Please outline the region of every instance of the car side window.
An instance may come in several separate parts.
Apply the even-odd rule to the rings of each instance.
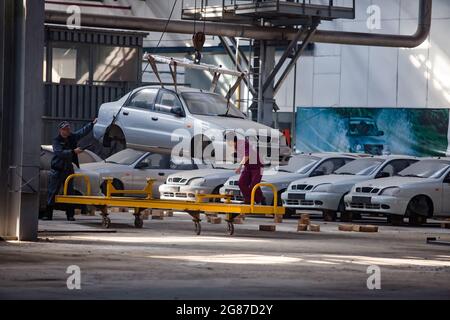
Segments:
[[[170,92],[166,91],[162,91],[155,106],[155,111],[166,113],[171,113],[172,109],[175,107],[181,107],[181,103],[177,96],[174,94]]]
[[[398,174],[398,173],[406,168],[413,163],[409,160],[394,160],[385,165],[381,172],[389,174],[391,177]]]
[[[195,164],[191,163],[180,163],[176,161],[170,161],[170,169],[173,170],[193,170],[197,169],[197,166]]]
[[[169,169],[170,165],[170,155],[165,155],[161,154],[153,153],[144,158],[139,164],[140,168],[151,169]]]
[[[328,175],[332,173],[338,169],[342,166],[346,164],[346,159],[340,158],[332,158],[334,159],[330,159],[326,160],[316,168],[315,172],[323,172],[324,175]]]
[[[129,102],[128,101],[127,107],[131,107],[149,110],[153,109],[154,102],[155,102],[158,91],[157,89],[151,89],[147,88],[139,91],[133,95]]]

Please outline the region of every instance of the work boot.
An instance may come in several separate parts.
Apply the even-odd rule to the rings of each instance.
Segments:
[[[48,206],[45,213],[42,215],[41,219],[44,221],[52,221],[53,219],[53,208],[52,206]]]

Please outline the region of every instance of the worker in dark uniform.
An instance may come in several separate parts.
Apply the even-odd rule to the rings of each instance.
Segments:
[[[52,220],[55,198],[61,188],[64,184],[68,176],[74,173],[73,164],[79,167],[79,162],[78,155],[85,151],[77,146],[79,140],[86,136],[92,131],[93,127],[97,120],[95,120],[76,132],[72,133],[69,122],[65,121],[61,122],[58,127],[59,132],[58,136],[53,139],[53,149],[54,155],[51,161],[51,170],[49,176],[48,191],[47,208],[45,216],[41,218],[44,220]],[[67,205],[66,209],[67,221],[75,221],[74,216],[74,207],[71,205]],[[71,182],[68,187],[68,194],[74,194],[73,183]]]
[[[256,147],[250,142],[248,137],[243,140],[236,140],[236,148],[243,147],[238,145],[243,143],[244,155],[242,160],[239,166],[236,170],[236,174],[240,174],[240,178],[238,183],[241,191],[243,195],[245,204],[251,204],[251,193],[253,189],[257,184],[261,182],[262,177],[263,165]],[[255,199],[254,199],[257,204],[263,204],[264,200],[262,192],[260,188],[258,188],[255,194]]]

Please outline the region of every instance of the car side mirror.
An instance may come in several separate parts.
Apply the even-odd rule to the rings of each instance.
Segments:
[[[141,170],[143,169],[147,169],[149,167],[147,163],[143,162],[138,163],[135,167],[135,169]]]
[[[323,176],[325,175],[325,172],[323,171],[315,171],[311,173],[310,177]]]
[[[377,179],[380,178],[386,178],[390,177],[390,174],[387,172],[379,172],[376,177]]]
[[[182,108],[178,106],[177,107],[173,107],[171,110],[171,113],[179,117],[184,117],[184,113]]]

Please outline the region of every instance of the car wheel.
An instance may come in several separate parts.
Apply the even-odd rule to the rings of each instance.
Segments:
[[[410,201],[407,208],[406,214],[409,219],[409,225],[414,226],[419,226],[425,224],[427,221],[427,217],[431,216],[433,208],[432,209],[432,204],[430,199],[424,196],[417,196]]]
[[[331,222],[336,221],[337,217],[337,212],[333,210],[324,210],[322,216],[323,214],[323,220],[329,222]]]
[[[402,215],[390,215],[388,218],[388,222],[393,226],[401,226],[403,224],[404,220],[404,216]]]
[[[113,185],[116,190],[124,190],[124,186],[122,182],[121,181],[117,179],[113,179],[112,185]],[[107,192],[107,182],[105,181],[103,181],[100,187],[101,192],[106,196]],[[122,194],[114,194],[113,197],[121,197],[124,195]]]
[[[117,126],[111,126],[106,130],[105,135],[103,139],[103,145],[104,147],[109,149],[109,155],[113,155],[114,154],[125,149],[126,149],[126,140],[124,135],[121,129]]]
[[[219,195],[220,193],[220,188],[224,186],[222,184],[221,186],[217,186],[212,192],[213,195]],[[212,199],[211,201],[213,202],[220,203],[221,201],[221,199]]]
[[[346,210],[345,208],[344,197],[343,197],[340,202],[339,205],[338,210],[340,213],[340,220],[343,222],[352,222],[354,217],[353,218],[353,213]]]

